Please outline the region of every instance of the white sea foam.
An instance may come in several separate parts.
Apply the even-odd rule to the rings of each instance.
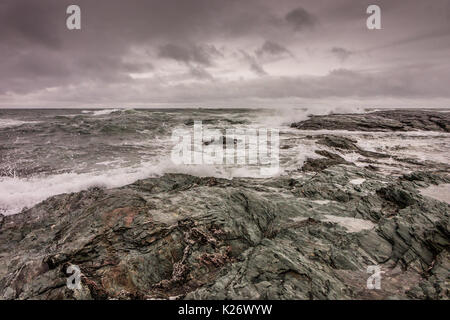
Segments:
[[[336,130],[299,130],[293,128],[289,129],[284,129],[284,131],[294,135],[309,135],[313,136],[326,135],[335,135],[348,137],[357,140],[357,144],[361,149],[374,152],[386,153],[390,155],[402,158],[413,158],[423,161],[430,161],[444,163],[450,163],[450,146],[448,142],[450,138],[450,133],[442,132],[423,131],[399,132],[394,133],[390,132],[372,132],[358,131]],[[349,152],[341,153],[321,145],[321,147],[329,151],[340,155],[350,162],[358,162],[358,158],[362,158],[360,154],[356,152]],[[392,159],[384,160],[380,158],[379,162],[392,162]],[[303,141],[300,143],[304,144],[307,142]]]
[[[107,115],[112,113],[115,112],[123,110],[121,109],[105,109],[101,110],[83,110],[82,113],[87,114],[91,114],[95,116],[103,115]]]
[[[313,106],[315,107],[295,108],[281,108],[276,110],[276,113],[270,114],[269,115],[264,113],[258,116],[258,118],[254,121],[257,123],[266,126],[276,128],[283,126],[289,126],[291,123],[303,121],[308,119],[310,115],[326,115],[335,113],[363,113],[368,112],[362,108],[354,107],[332,106]]]
[[[0,177],[0,213],[7,214],[19,213],[23,207],[30,207],[51,196],[64,193],[81,191],[93,186],[102,186],[108,188],[120,187],[132,183],[137,180],[161,175],[165,173],[184,173],[199,176],[210,176],[226,178],[241,177],[264,178],[260,173],[260,168],[256,166],[235,167],[231,166],[218,166],[174,165],[165,157],[163,161],[155,160],[144,162],[137,166],[116,168],[106,168],[102,170],[85,173],[71,173],[27,178],[7,177]],[[280,150],[280,175],[284,173],[283,169],[287,171],[300,169],[306,158],[317,158],[322,157],[314,152],[319,149],[325,149],[342,156],[348,161],[356,163],[361,154],[353,152],[340,152],[322,145],[317,145],[314,139],[304,139],[306,135],[334,134],[348,136],[358,140],[358,145],[363,149],[373,151],[384,152],[405,157],[414,156],[424,159],[429,159],[446,163],[450,162],[448,141],[450,134],[434,132],[407,132],[403,133],[357,132],[334,130],[305,131],[283,126],[281,138],[289,148]],[[293,110],[284,110],[277,117],[272,118],[265,115],[248,125],[249,127],[266,128],[271,128],[307,118],[307,114],[314,113],[345,112],[345,110],[330,109],[314,110]],[[122,141],[122,145],[142,145],[143,150],[152,150],[156,154],[165,154],[165,148],[170,148],[171,144],[164,138],[154,138],[148,142]],[[109,114],[122,109],[106,109],[102,110],[86,110],[82,113],[96,116]],[[0,125],[20,125],[27,122],[7,119],[1,119]],[[97,166],[105,166],[116,165],[116,160],[112,159],[108,161],[98,161]],[[387,165],[395,160],[391,159],[378,159]],[[361,180],[355,179],[349,182],[357,184]],[[355,223],[361,221],[344,220]],[[394,148],[398,146],[407,148]]]
[[[5,128],[10,127],[21,126],[19,125],[34,123],[38,123],[38,121],[23,121],[12,119],[0,119],[0,128]]]
[[[170,160],[158,162],[149,162],[141,163],[139,166],[116,168],[103,171],[97,171],[86,173],[67,173],[45,176],[37,176],[28,178],[10,177],[0,177],[0,214],[9,215],[19,213],[24,207],[31,207],[44,200],[52,196],[60,194],[82,191],[95,186],[107,188],[115,188],[130,184],[138,180],[147,178],[160,176],[166,173],[180,173],[189,174],[201,177],[211,176],[230,179],[236,177],[245,177],[264,178],[260,173],[259,167],[243,167],[179,165],[172,164]]]
[[[18,213],[25,207],[30,207],[54,195],[73,192],[77,192],[95,186],[110,188],[118,187],[132,183],[137,180],[159,175],[163,172],[161,167],[146,164],[139,167],[130,167],[111,169],[107,171],[84,173],[68,173],[38,177],[23,178],[13,177],[0,177],[0,213],[8,215]]]
[[[450,133],[417,131],[417,132],[398,133],[394,134],[390,133],[384,133],[372,134],[373,138],[362,138],[358,139],[358,145],[365,150],[385,153],[403,158],[414,158],[423,161],[429,161],[445,163],[450,163],[450,146],[447,141],[450,137]]]

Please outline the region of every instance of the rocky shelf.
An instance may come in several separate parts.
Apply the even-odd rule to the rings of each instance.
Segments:
[[[0,299],[449,299],[450,245],[449,206],[444,197],[433,196],[450,182],[448,164],[424,162],[403,158],[395,159],[407,172],[395,175],[378,170],[378,161],[389,158],[389,154],[364,150],[352,138],[331,134],[310,136],[321,149],[316,151],[319,158],[307,159],[296,174],[263,179],[245,178],[225,179],[175,174],[141,180],[120,188],[111,189],[93,188],[80,192],[54,196],[16,215],[0,216]],[[292,126],[302,129],[390,130],[408,130],[412,129],[448,131],[448,113],[413,113],[409,119],[401,111],[392,113],[377,112],[367,115],[335,115],[315,117]],[[368,270],[369,266],[379,266],[383,272],[380,291],[367,289]],[[67,267],[77,265],[81,271],[81,289],[72,290],[67,287]],[[359,154],[368,165],[358,166],[340,156],[349,152]]]
[[[300,178],[232,179],[201,178],[180,174],[168,174],[158,178],[142,180],[122,188],[106,190],[95,188],[77,193],[55,196],[20,214],[0,217],[0,296],[4,299],[235,299],[379,299],[383,298],[448,299],[449,253],[449,204],[421,195],[419,188],[449,182],[448,176],[440,173],[417,172],[391,180],[373,171],[343,164],[338,164]],[[380,265],[384,272],[380,290],[366,289],[367,269],[369,265]],[[81,289],[72,291],[66,287],[66,269],[71,264],[78,265],[82,272]]]
[[[376,111],[375,112],[358,114],[333,114],[320,116],[314,115],[303,121],[291,124],[291,127],[306,130],[320,130],[324,129],[329,130],[367,131],[411,131],[415,130],[434,131],[450,132],[450,112],[444,112],[417,110],[406,110],[402,110]]]

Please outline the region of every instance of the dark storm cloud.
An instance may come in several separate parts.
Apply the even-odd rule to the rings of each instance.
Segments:
[[[247,82],[237,81],[228,82],[221,87],[217,82],[210,82],[175,85],[169,88],[158,83],[147,83],[141,82],[142,87],[138,87],[140,91],[149,93],[143,97],[154,102],[183,102],[197,104],[206,101],[219,106],[229,101],[244,101],[249,98],[268,99],[302,98],[307,99],[331,100],[333,104],[344,98],[359,98],[363,100],[380,97],[384,100],[391,98],[423,98],[432,99],[438,97],[450,98],[450,93],[443,94],[450,79],[449,71],[426,72],[425,76],[430,80],[425,83],[417,76],[424,72],[422,68],[412,68],[408,70],[393,70],[380,73],[362,73],[347,69],[337,69],[323,76],[273,77],[269,76],[256,78]],[[141,102],[136,100],[136,94],[124,84],[115,85],[99,88],[94,88],[93,92],[89,90],[68,92],[64,99],[75,100],[82,102],[94,103],[99,89],[106,103],[113,104],[121,103],[128,104],[136,104]],[[157,95],[150,95],[150,88],[156,89]],[[440,80],[447,80],[446,84]]]
[[[334,47],[331,49],[331,53],[335,55],[341,62],[343,62],[349,58],[353,53],[353,52],[344,48],[338,47]]]
[[[196,79],[200,79],[202,80],[206,79],[209,80],[213,80],[214,78],[211,74],[204,69],[205,68],[192,66],[190,68],[190,75]]]
[[[61,45],[61,39],[58,33],[54,31],[58,29],[58,22],[55,18],[57,15],[57,8],[52,2],[48,3],[44,6],[35,1],[19,1],[14,2],[6,1],[0,7],[0,34],[3,44],[8,43],[16,43],[16,45],[36,45],[49,47],[51,49],[58,49]]]
[[[260,76],[268,75],[267,74],[267,73],[261,65],[253,58],[252,58],[250,62],[250,69],[255,73]]]
[[[277,43],[270,41],[266,40],[260,48],[256,50],[257,57],[258,56],[270,55],[274,56],[281,55],[287,53],[287,54],[291,54],[289,50],[282,46]]]
[[[317,24],[318,20],[315,16],[311,14],[303,8],[300,7],[293,10],[286,14],[285,18],[288,23],[297,31],[301,31],[307,29],[309,29],[313,27]]]
[[[427,32],[422,34],[418,34],[413,36],[400,39],[380,46],[368,48],[366,51],[374,51],[387,49],[404,45],[420,42],[425,40],[442,39],[448,38],[450,34],[450,24],[445,28],[437,30],[432,30],[431,32]]]
[[[166,58],[175,60],[179,62],[190,63],[197,63],[206,66],[212,65],[213,59],[218,56],[222,56],[222,53],[218,49],[213,46],[209,45],[203,46],[195,45],[187,47],[182,46],[174,44],[167,44],[160,47],[157,55],[161,58]]]
[[[156,52],[157,56],[172,59],[189,64],[193,63],[204,66],[213,65],[215,58],[223,54],[212,45],[186,45],[186,43],[202,43],[218,39],[226,43],[232,38],[255,35],[263,29],[272,28],[272,23],[266,23],[272,15],[262,2],[250,0],[243,5],[247,9],[243,10],[241,1],[201,0],[180,1],[176,0],[132,0],[128,1],[110,0],[79,0],[75,2],[81,7],[82,19],[82,30],[70,32],[65,28],[66,8],[74,1],[66,0],[45,0],[39,1],[11,0],[2,0],[0,7],[0,92],[27,92],[84,81],[126,81],[129,77],[127,73],[147,72],[155,64],[154,57],[149,56],[133,61],[132,51],[137,49],[147,52]],[[206,76],[206,71],[200,72],[198,68],[190,73],[195,77]],[[161,43],[168,44],[159,48]]]
[[[424,83],[417,75],[425,71],[421,68],[413,68],[409,70],[393,70],[375,73],[361,73],[357,71],[346,69],[336,69],[324,76],[304,77],[263,77],[252,80],[244,84],[240,82],[233,82],[220,89],[206,84],[202,87],[202,98],[211,100],[218,97],[222,99],[239,98],[244,99],[250,97],[267,98],[267,99],[295,97],[312,99],[356,97],[361,98],[367,98],[381,96],[387,98],[396,98],[409,97],[413,98],[424,97],[430,98],[443,97],[450,98],[450,92],[443,93],[450,79],[450,75],[447,70],[433,72],[427,71],[424,76],[428,78],[428,82]],[[191,87],[177,87],[179,97],[186,99],[190,98]],[[431,75],[437,76],[435,79]]]
[[[417,0],[376,0],[382,8],[383,31],[369,31],[365,28],[366,8],[373,0],[332,0],[328,1],[266,0],[76,0],[1,0],[0,5],[0,105],[26,105],[65,101],[74,105],[80,102],[115,101],[149,103],[155,100],[163,102],[181,101],[187,99],[214,100],[251,97],[256,98],[305,97],[311,98],[388,96],[399,97],[448,97],[450,37],[447,0],[428,2]],[[82,8],[82,29],[78,31],[67,31],[65,24],[67,6],[74,3]],[[339,62],[345,61],[347,70],[332,71],[341,66]],[[289,56],[300,59],[284,59]],[[329,59],[332,54],[338,59]]]
[[[244,58],[248,63],[251,71],[253,71],[256,75],[260,76],[264,76],[268,74],[267,73],[256,57],[250,54],[249,54],[243,50],[241,50],[241,52]]]

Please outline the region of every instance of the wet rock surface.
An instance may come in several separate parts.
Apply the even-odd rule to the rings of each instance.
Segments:
[[[450,114],[447,112],[438,112],[419,110],[391,110],[387,111],[379,111],[361,114],[335,114],[320,116],[312,116],[307,120],[291,124],[291,127],[306,130],[323,130],[321,129],[334,130],[365,131],[410,131],[414,130],[435,131],[450,132]]]
[[[314,171],[323,170],[331,166],[341,164],[351,164],[340,156],[336,154],[329,152],[325,150],[316,150],[315,153],[319,155],[323,156],[323,158],[315,158],[317,159],[309,158],[307,159],[302,168],[303,171]]]
[[[156,298],[219,299],[374,299],[382,298],[447,299],[449,270],[449,205],[421,195],[418,191],[417,178],[422,185],[448,180],[447,176],[440,173],[418,173],[389,181],[383,176],[368,170],[346,165],[336,165],[301,178],[233,179],[200,178],[181,174],[167,174],[160,178],[141,180],[126,187],[108,190],[96,189],[53,197],[20,214],[0,218],[0,296],[4,299],[152,299]],[[385,273],[380,291],[366,289],[367,269],[369,265],[380,265]],[[72,291],[66,287],[66,269],[71,264],[79,266],[82,273],[80,290]],[[362,177],[366,180],[354,186],[348,181]],[[374,228],[358,228],[361,222]]]
[[[366,151],[355,139],[335,134],[313,136],[319,149],[315,151],[316,158],[307,158],[301,167],[288,175],[271,178],[235,178],[231,180],[209,177],[202,178],[184,174],[167,174],[158,178],[140,180],[124,187],[112,189],[92,188],[82,192],[58,195],[16,215],[0,216],[0,299],[449,299],[450,255],[449,204],[421,193],[424,188],[450,183],[448,164],[427,162],[406,157],[395,159],[385,152]],[[367,289],[368,266],[378,266],[382,269],[381,290]],[[81,271],[81,288],[73,291],[67,287],[67,267],[77,265]],[[362,166],[343,157],[349,153],[354,153],[370,165]],[[384,160],[389,160],[397,173],[381,170]],[[388,120],[389,127],[396,127]],[[392,121],[400,121],[392,115]]]

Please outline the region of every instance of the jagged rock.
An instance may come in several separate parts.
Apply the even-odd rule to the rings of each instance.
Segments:
[[[423,171],[418,171],[407,174],[405,174],[400,178],[407,181],[418,181],[436,185],[440,183],[449,183],[450,181],[445,175]]]
[[[374,172],[351,166],[336,165],[316,173],[299,178],[237,179],[200,178],[181,174],[168,174],[159,178],[145,179],[124,187],[110,190],[95,188],[86,191],[55,196],[17,215],[0,217],[0,299],[152,299],[156,298],[259,299],[378,299],[395,297],[405,299],[448,299],[448,256],[450,238],[448,204],[421,196],[415,183],[401,177],[397,181]],[[366,289],[367,266],[380,264],[386,274],[380,291]],[[73,291],[66,287],[67,267],[72,264],[79,266],[82,273],[80,290]],[[349,180],[363,177],[367,181],[360,185],[352,185]],[[338,155],[320,152],[329,159],[339,159]],[[373,228],[360,228],[362,223]]]
[[[330,147],[335,148],[346,150],[359,150],[360,148],[356,145],[357,141],[356,140],[340,136],[330,135],[325,135],[320,137],[320,139],[316,142],[319,144],[325,145]]]
[[[213,139],[208,141],[204,141],[203,144],[206,145],[214,144],[225,145],[236,145],[238,141],[237,139],[228,138],[228,137],[223,136],[217,141],[216,141]]]
[[[321,171],[331,166],[342,164],[351,164],[339,155],[329,152],[325,150],[317,150],[314,152],[326,158],[318,158],[314,159],[309,157],[305,162],[302,168],[303,171]]]
[[[323,145],[336,149],[340,151],[347,151],[345,152],[352,151],[358,153],[366,157],[373,158],[389,158],[391,155],[370,151],[365,150],[359,147],[356,140],[341,136],[331,135],[323,135],[318,137],[317,143]]]
[[[368,131],[409,131],[416,130],[435,131],[450,132],[450,114],[445,112],[438,112],[418,110],[388,110],[384,111],[379,111],[361,114],[335,114],[320,116],[312,116],[307,120],[291,124],[291,127],[306,130],[321,130],[325,129],[330,130]]]
[[[377,194],[384,199],[392,203],[402,209],[415,203],[416,201],[414,196],[411,192],[396,186],[390,185],[390,186],[377,190]]]

